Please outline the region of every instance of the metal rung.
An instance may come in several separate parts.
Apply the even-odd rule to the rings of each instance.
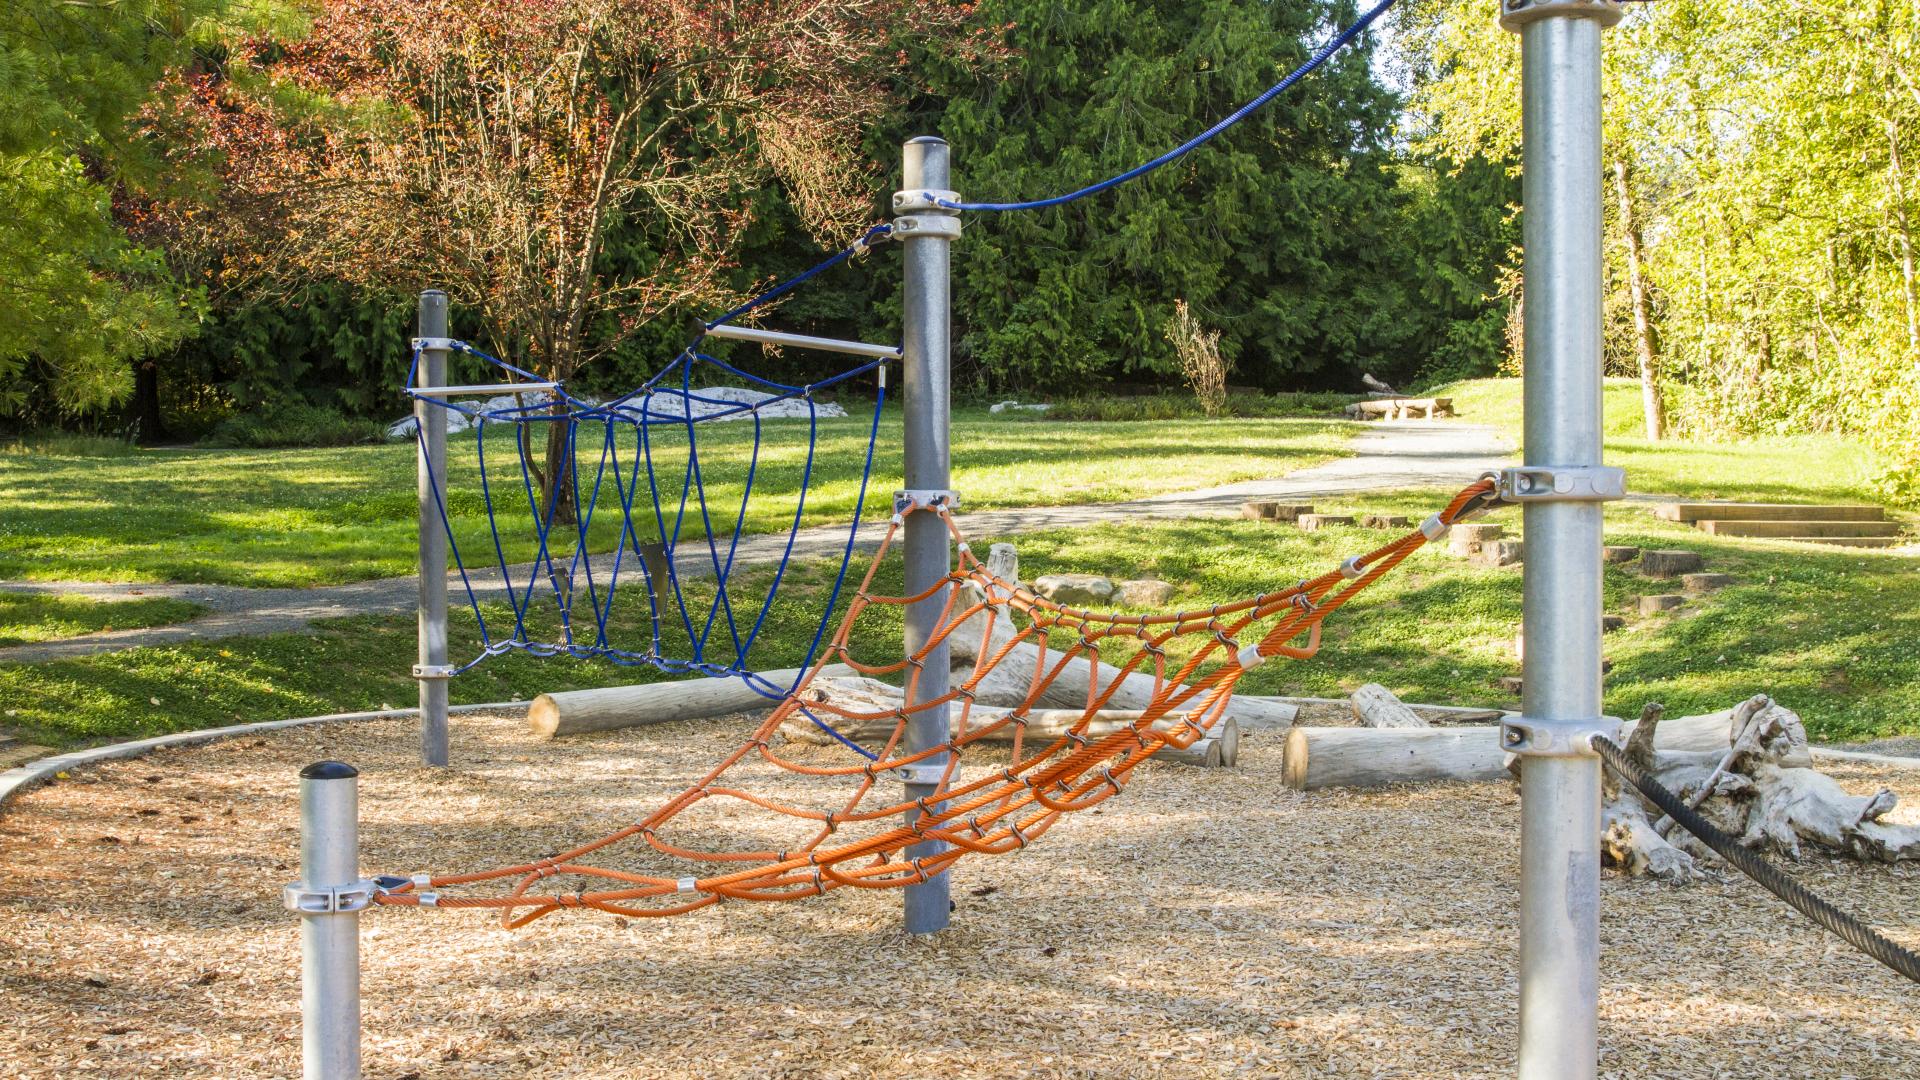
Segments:
[[[797,347],[875,357],[898,359],[903,355],[899,347],[795,334],[722,324],[706,329],[706,335],[718,338]]]
[[[539,391],[554,391],[559,389],[558,382],[529,382],[519,383],[467,385],[413,388],[407,391],[411,396],[440,398],[445,397],[509,394]]]

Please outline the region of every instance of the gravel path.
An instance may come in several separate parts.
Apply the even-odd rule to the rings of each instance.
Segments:
[[[1378,792],[1293,793],[1280,787],[1278,741],[1250,738],[1235,771],[1148,764],[1099,812],[1070,816],[1023,854],[961,864],[954,927],[924,942],[899,934],[897,894],[849,889],[792,904],[738,904],[659,922],[571,912],[507,933],[479,912],[380,910],[364,916],[365,1074],[372,1080],[489,1076],[862,1078],[885,1074],[978,1078],[1511,1077],[1515,1046],[1518,799],[1511,783],[1429,785]],[[456,723],[455,770],[422,771],[407,719],[304,729],[110,764],[24,796],[0,818],[0,1066],[6,1076],[282,1077],[298,1074],[299,937],[277,894],[297,866],[295,770],[316,757],[339,757],[360,765],[367,871],[459,870],[537,854],[637,817],[745,737],[746,720],[701,720],[535,745],[518,719],[465,717]],[[1736,876],[1681,889],[1605,875],[1602,886],[1601,1074],[1683,1080],[1752,1076],[1890,1078],[1920,1076],[1920,1012],[1912,987]],[[1911,946],[1920,941],[1920,864],[1860,865],[1811,855],[1794,873]],[[1916,821],[1915,776],[1844,765],[1833,771],[1856,790],[1884,782],[1909,798],[1895,816]]]
[[[1274,479],[1249,481],[1125,502],[961,513],[960,525],[969,535],[992,536],[1137,519],[1233,515],[1247,499],[1301,499],[1425,485],[1465,483],[1500,462],[1509,449],[1493,428],[1457,422],[1380,422],[1355,438],[1352,456]],[[415,610],[418,579],[408,576],[308,589],[263,589],[213,585],[57,583],[0,583],[0,590],[82,596],[106,601],[145,597],[179,598],[205,605],[210,613],[192,621],[168,626],[109,631],[0,649],[0,662],[35,662],[179,642],[301,631],[315,620],[360,614],[401,614]],[[793,552],[801,558],[837,555],[846,542],[846,527],[813,527],[798,533]],[[777,561],[786,542],[785,533],[743,537],[739,559],[747,564]],[[676,558],[682,577],[699,577],[712,571],[705,546],[686,544]],[[474,588],[483,600],[506,598],[497,570],[473,574]],[[876,544],[886,521],[883,516],[866,521],[862,544]],[[595,557],[595,575],[610,571],[611,556]],[[513,567],[517,581],[528,578],[531,564]]]

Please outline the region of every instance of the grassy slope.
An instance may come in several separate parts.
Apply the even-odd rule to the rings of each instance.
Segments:
[[[41,595],[0,592],[0,647],[67,637],[93,632],[164,625],[193,619],[207,610],[201,605],[182,600],[159,598],[103,602],[77,596]]]
[[[1622,506],[1609,517],[1610,541],[1701,550],[1713,568],[1738,574],[1739,584],[1692,603],[1679,615],[1641,618],[1634,607],[1638,594],[1672,588],[1615,566],[1606,571],[1607,608],[1628,616],[1628,628],[1609,635],[1608,710],[1631,715],[1647,700],[1661,700],[1677,713],[1722,708],[1753,692],[1769,691],[1800,712],[1818,738],[1840,740],[1920,731],[1920,576],[1911,557],[1712,538],[1653,518],[1642,507]],[[0,666],[0,698],[17,705],[14,724],[45,740],[68,742],[339,710],[411,704],[414,687],[394,657],[412,655],[412,620],[363,618],[329,622],[316,633],[168,647],[32,666]],[[1478,569],[1430,550],[1422,552],[1330,622],[1322,654],[1309,662],[1276,662],[1253,672],[1243,686],[1252,691],[1332,695],[1378,680],[1413,700],[1514,704],[1494,687],[1499,676],[1519,673],[1510,647],[1520,612],[1520,571]],[[1255,522],[1210,520],[1118,525],[1019,536],[1024,578],[1058,570],[1160,576],[1180,586],[1175,605],[1189,608],[1239,598],[1321,571],[1340,556],[1372,547],[1389,534],[1354,528],[1311,533]],[[454,682],[455,701],[502,700],[560,689],[657,679],[651,670],[580,661],[512,657],[488,662]],[[817,564],[796,580],[752,659],[763,668],[795,663],[804,653],[830,578]],[[899,623],[889,610],[863,621],[857,640],[870,660],[898,648]],[[1324,509],[1383,510],[1423,516],[1441,499],[1437,492],[1374,497]],[[627,615],[617,619],[622,643],[644,638],[644,627]],[[455,655],[474,648],[471,631],[457,625]]]
[[[414,567],[415,510],[413,449],[404,444],[337,449],[193,452],[106,458],[15,454],[0,456],[0,579],[206,582],[264,586],[305,586],[404,574]],[[954,427],[955,485],[970,507],[1073,504],[1120,499],[1283,473],[1341,456],[1353,425],[1333,420],[1283,419],[1072,424],[962,410]],[[806,511],[807,523],[848,520],[852,513],[871,414],[823,422]],[[804,422],[767,423],[746,530],[767,533],[789,527],[807,454]],[[702,471],[711,507],[738,507],[753,437],[751,424],[730,422],[700,428]],[[488,468],[509,560],[532,558],[531,521],[509,441],[496,435],[489,439]],[[463,552],[470,558],[492,556],[477,475],[475,441],[454,439],[448,499]],[[883,417],[871,495],[889,498],[900,468],[897,411]],[[685,470],[685,440],[659,435],[654,446],[657,473],[671,504]],[[590,538],[597,550],[611,547],[617,519],[604,515]],[[590,476],[600,450],[582,451],[583,476]],[[620,448],[621,461],[632,468],[634,447],[630,439]],[[682,535],[701,535],[696,515]]]
[[[1631,379],[1607,379],[1604,394],[1606,463],[1626,469],[1630,492],[1677,495],[1689,498],[1793,502],[1876,502],[1868,481],[1875,468],[1871,455],[1859,445],[1836,435],[1768,436],[1726,444],[1646,440],[1638,383]],[[1483,379],[1457,383],[1434,390],[1435,396],[1451,396],[1462,419],[1500,426],[1517,444],[1521,443],[1521,381],[1517,379]]]

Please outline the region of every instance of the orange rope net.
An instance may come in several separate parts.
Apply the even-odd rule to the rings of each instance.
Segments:
[[[1102,614],[1059,605],[992,575],[972,553],[944,509],[939,512],[959,545],[957,567],[945,578],[917,596],[875,596],[872,581],[902,529],[896,516],[822,657],[744,742],[692,785],[644,818],[575,848],[531,862],[464,874],[417,875],[379,893],[377,902],[390,905],[501,909],[503,926],[515,928],[564,908],[588,908],[628,916],[673,916],[732,899],[770,901],[803,899],[840,887],[885,888],[921,883],[969,855],[1010,854],[1039,838],[1065,814],[1092,808],[1123,789],[1132,771],[1162,747],[1189,747],[1218,724],[1243,673],[1272,656],[1306,659],[1318,651],[1322,621],[1430,540],[1490,500],[1493,484],[1485,479],[1464,489],[1418,530],[1292,587],[1204,610],[1151,615]],[[874,605],[904,606],[943,596],[938,628],[918,652],[894,664],[869,665],[852,656],[849,640],[857,621]],[[772,738],[788,721],[848,727],[891,724],[891,735],[863,752],[836,746],[852,763],[798,761]],[[837,704],[808,689],[837,660],[867,675],[905,674],[904,704],[877,712]],[[1024,735],[1028,716],[1049,686],[1084,672],[1090,682],[1081,719],[1063,735],[1030,748]],[[917,692],[926,657],[967,625],[977,631],[985,621],[971,672],[943,695],[920,702]],[[1016,656],[1031,667],[1030,689],[1022,704],[974,724],[974,693],[987,675]],[[1103,736],[1089,735],[1094,721],[1128,675],[1151,673],[1153,694],[1138,718]],[[904,748],[909,718],[940,705],[958,707],[950,740],[915,752]],[[873,794],[907,767],[944,761],[935,795],[907,802]],[[781,823],[782,847],[743,848],[738,814],[697,814],[699,807],[758,810]],[[680,877],[582,861],[589,857],[674,860],[715,872]],[[1100,643],[1122,638],[1138,642],[1116,673],[1098,663]],[[612,883],[597,890],[534,893],[544,879],[568,877]],[[1201,639],[1183,662],[1171,663],[1164,646],[1183,636]],[[513,882],[505,894],[465,895],[445,891],[490,882]],[[1012,724],[1011,753],[978,744]],[[799,805],[784,789],[806,780],[817,805]],[[938,853],[909,856],[908,847],[943,841]],[[1077,635],[1065,648],[1049,651],[1060,632]],[[778,795],[748,790],[757,778]]]

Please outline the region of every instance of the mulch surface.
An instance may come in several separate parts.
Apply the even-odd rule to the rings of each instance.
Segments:
[[[928,941],[903,935],[896,892],[846,889],[794,904],[731,903],[667,921],[565,911],[518,931],[501,931],[487,912],[379,909],[363,916],[365,1075],[376,1080],[467,1076],[674,1077],[1510,1077],[1516,1044],[1518,794],[1505,782],[1303,794],[1281,787],[1278,736],[1248,736],[1238,770],[1143,765],[1124,794],[1063,822],[1021,855],[963,860],[955,872],[953,928]],[[637,819],[740,741],[750,720],[695,721],[540,745],[517,719],[459,717],[451,771],[421,770],[407,720],[308,728],[100,766],[28,795],[0,814],[0,1076],[290,1077],[299,1074],[299,932],[278,891],[297,876],[296,771],[308,761],[334,756],[362,767],[363,865],[368,872],[463,871],[537,856]],[[1920,992],[1732,873],[1686,889],[1603,877],[1602,1071],[1607,1077],[1920,1076]],[[1814,855],[1796,869],[1804,881],[1913,946],[1920,945],[1920,865],[1865,866]],[[1920,775],[1851,766],[1832,770],[1852,787],[1891,786],[1909,799],[1895,819],[1920,821]],[[741,813],[740,832],[773,827]]]

